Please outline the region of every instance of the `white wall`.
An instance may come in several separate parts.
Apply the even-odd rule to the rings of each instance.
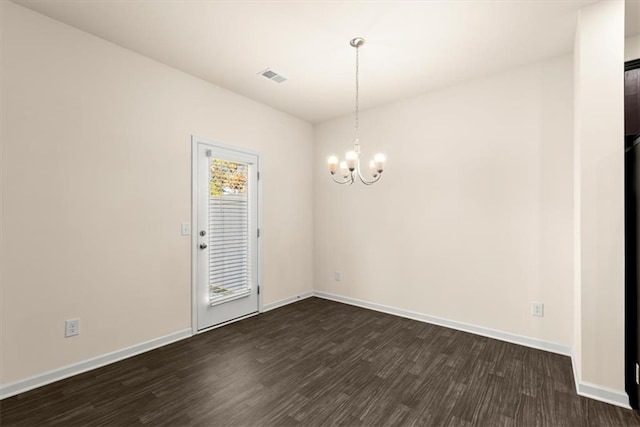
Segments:
[[[580,247],[576,260],[580,278],[576,282],[576,306],[581,313],[576,328],[577,339],[574,351],[579,362],[576,375],[581,382],[609,389],[624,397],[624,186],[623,117],[624,1],[614,0],[599,2],[581,10],[575,44],[575,150],[579,155],[576,161],[576,223],[580,224],[575,235]]]
[[[190,138],[192,134],[263,152],[264,303],[312,290],[312,179],[307,172],[312,152],[312,128],[309,124],[94,37],[9,2],[2,2],[2,281],[0,382],[4,384],[191,327],[190,237],[180,237],[180,223],[191,219],[190,185]],[[65,318],[81,317],[81,335],[67,340],[63,336]]]
[[[352,147],[353,117],[340,117],[315,127],[315,289],[327,292],[569,346],[572,338],[572,57],[565,56],[442,90],[405,101],[361,113],[361,139],[366,160],[377,151],[387,152],[388,166],[381,181],[373,186],[340,186],[332,182],[323,162],[332,153],[342,156]],[[545,302],[545,318],[531,317],[531,301]],[[333,281],[333,272],[342,271],[343,281]],[[362,97],[366,97],[367,87],[361,87]]]
[[[640,59],[640,34],[635,36],[629,37],[625,39],[625,61],[629,61],[637,59]]]

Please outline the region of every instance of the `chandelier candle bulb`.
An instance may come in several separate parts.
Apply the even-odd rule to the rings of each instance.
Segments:
[[[354,171],[356,167],[357,163],[358,157],[357,153],[354,151],[350,151],[348,152],[347,152],[345,157],[347,166],[350,171]]]
[[[384,169],[385,164],[386,160],[386,156],[381,153],[379,153],[374,156],[374,162],[377,172],[381,173]]]
[[[374,160],[372,160],[369,162],[369,166],[370,172],[374,177],[375,178],[378,174],[378,173]]]
[[[328,159],[327,164],[329,171],[332,175],[337,171],[339,162],[338,158],[335,156],[330,156]]]
[[[343,162],[340,162],[340,168],[342,176],[346,178],[348,175],[349,177],[350,172],[345,161],[341,161]]]

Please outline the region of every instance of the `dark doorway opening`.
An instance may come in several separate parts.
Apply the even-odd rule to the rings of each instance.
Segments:
[[[625,112],[625,387],[629,397],[630,405],[635,409],[640,409],[640,359],[640,319],[638,315],[640,303],[638,299],[640,295],[639,287],[640,267],[638,256],[640,245],[640,226],[638,213],[640,200],[640,60],[625,62],[624,108]]]

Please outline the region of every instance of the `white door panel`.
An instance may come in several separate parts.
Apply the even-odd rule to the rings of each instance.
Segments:
[[[197,330],[205,329],[258,312],[258,200],[258,171],[259,159],[257,154],[224,147],[194,137],[194,150],[198,150],[195,157],[194,172],[196,221],[195,238],[196,277],[194,307],[197,314]]]

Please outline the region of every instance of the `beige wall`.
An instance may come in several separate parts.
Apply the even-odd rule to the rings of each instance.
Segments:
[[[180,223],[191,221],[191,134],[263,152],[264,303],[312,290],[312,179],[307,172],[312,153],[312,129],[311,125],[8,2],[2,2],[2,283],[2,328],[0,381],[4,384],[191,327],[190,237],[180,237]],[[64,339],[64,319],[81,317],[81,336]]]
[[[636,59],[640,59],[640,34],[635,36],[629,37],[625,39],[625,61],[635,60]]]
[[[323,161],[332,153],[342,156],[352,147],[353,117],[341,117],[315,127],[315,289],[569,346],[572,339],[572,59],[568,55],[361,113],[362,140],[365,159],[382,150],[388,155],[388,167],[381,181],[370,188],[359,185],[347,187],[332,183]],[[531,301],[545,302],[545,318],[531,317]],[[333,281],[334,270],[343,272],[343,281]]]
[[[578,221],[580,225],[574,238],[580,242],[580,253],[577,260],[581,278],[576,283],[576,303],[581,314],[576,330],[579,335],[574,350],[579,361],[577,376],[582,381],[624,393],[624,163],[623,140],[623,77],[624,39],[624,1],[614,0],[600,2],[581,10],[575,46],[575,105],[576,113],[574,150],[580,154],[576,164],[576,193]]]

